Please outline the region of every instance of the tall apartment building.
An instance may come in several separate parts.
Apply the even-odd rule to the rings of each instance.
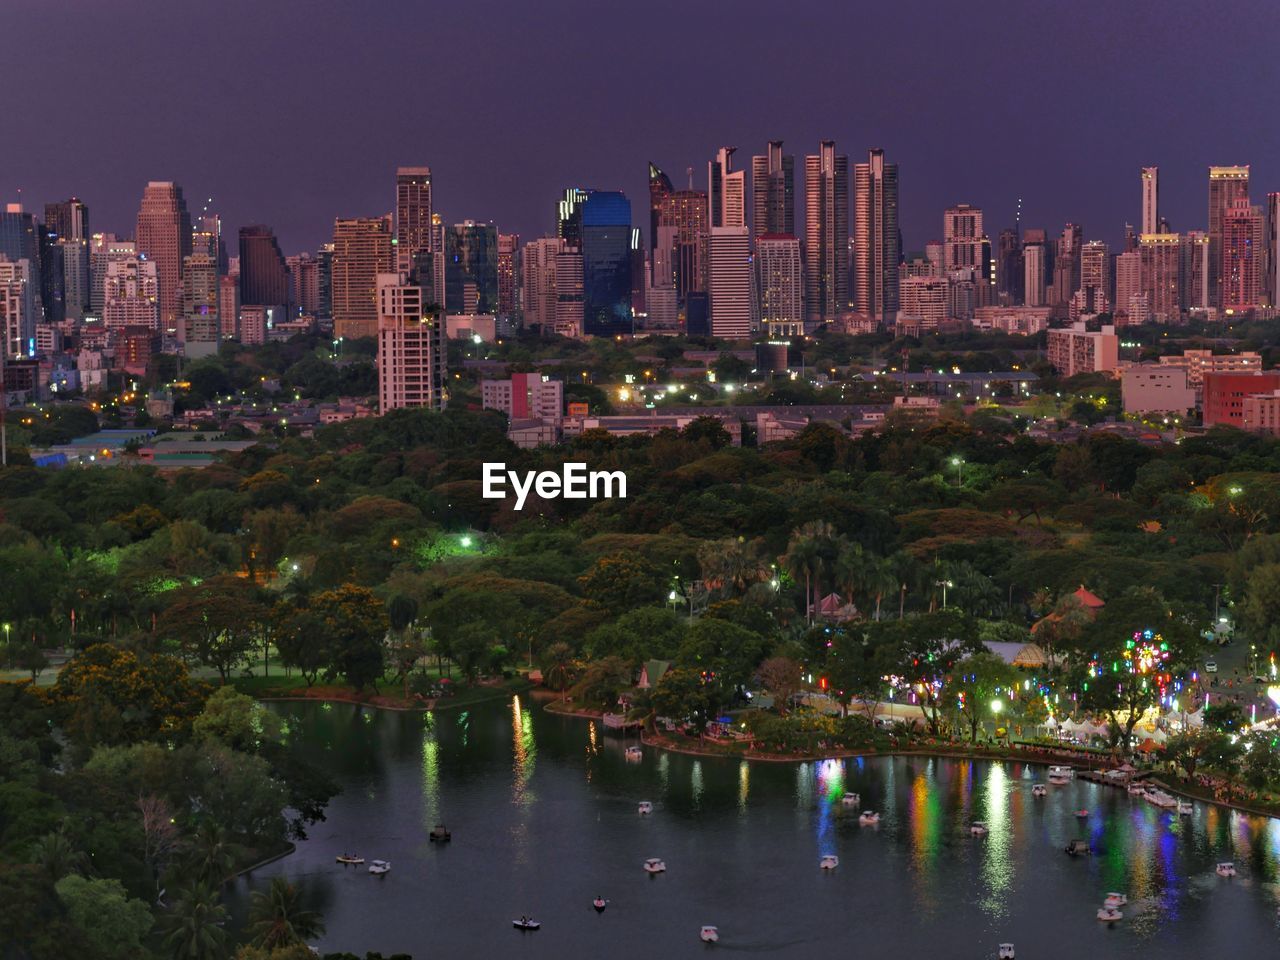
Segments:
[[[184,260],[183,289],[179,337],[183,344],[183,352],[186,357],[193,358],[216,354],[220,340],[219,293],[219,278],[216,258],[207,252],[193,252]]]
[[[433,251],[433,235],[432,176],[430,168],[425,166],[398,167],[396,175],[395,234],[395,252],[398,260],[397,269],[405,271],[412,269],[415,255]]]
[[[331,294],[335,336],[339,338],[355,338],[378,335],[378,275],[392,272],[394,261],[390,217],[341,219],[335,219],[331,268]]]
[[[898,165],[885,162],[884,150],[874,149],[869,152],[867,163],[856,164],[854,170],[854,277],[853,304],[855,309],[883,324],[893,322],[899,307],[899,265],[901,258],[901,237],[899,225]]]
[[[899,325],[914,325],[918,331],[935,330],[949,315],[951,306],[950,297],[950,283],[946,278],[934,277],[914,277],[900,280],[900,302],[896,320]]]
[[[1280,306],[1280,193],[1272,192],[1267,194],[1264,223],[1266,246],[1265,271],[1262,285],[1264,304],[1271,307]]]
[[[1183,310],[1206,310],[1214,304],[1210,282],[1212,272],[1210,261],[1210,239],[1207,233],[1202,231],[1190,231],[1180,235],[1180,299]]]
[[[726,339],[745,339],[751,335],[753,325],[752,292],[753,288],[752,263],[749,230],[744,225],[733,227],[711,227],[708,249],[708,297],[711,334],[715,337]]]
[[[525,244],[522,252],[523,268],[523,317],[525,326],[539,327],[545,336],[555,328],[557,298],[556,275],[557,257],[565,249],[565,243],[560,237],[548,237],[532,240]]]
[[[709,233],[709,209],[707,193],[691,189],[676,191],[665,173],[650,162],[649,175],[651,230],[651,270],[654,286],[661,287],[669,283],[675,286],[678,301],[683,304],[691,293],[703,293],[706,289],[706,244]]]
[[[558,424],[564,417],[563,383],[538,373],[516,373],[506,380],[481,380],[482,408],[498,410],[505,413],[512,420],[536,418]]]
[[[1148,321],[1164,324],[1178,324],[1182,316],[1180,293],[1181,240],[1177,234],[1163,233],[1149,234],[1143,233],[1139,239],[1142,292],[1147,296]]]
[[[1102,313],[1111,311],[1110,255],[1107,245],[1101,241],[1090,241],[1082,245],[1080,257],[1080,284],[1072,303],[1072,312],[1075,316],[1081,313]]]
[[[89,223],[87,206],[75,197],[63,201],[45,205],[45,229],[59,248],[63,271],[62,284],[64,295],[64,316],[69,319],[82,319],[89,312],[90,284],[89,261]]]
[[[1265,270],[1265,237],[1263,227],[1263,218],[1257,208],[1251,206],[1245,197],[1233,201],[1224,214],[1222,235],[1221,286],[1221,307],[1226,314],[1243,313],[1260,306],[1262,300],[1263,277]]]
[[[573,338],[583,337],[585,329],[585,292],[583,258],[578,248],[563,243],[555,257],[555,305],[554,330],[557,335]]]
[[[1146,300],[1144,296],[1142,255],[1139,250],[1133,250],[1117,255],[1115,262],[1115,293],[1113,311],[1117,319],[1124,318],[1124,323],[1137,324],[1146,320]],[[1135,307],[1136,298],[1142,298],[1140,306]],[[1141,320],[1135,315],[1141,312]]]
[[[960,204],[949,208],[944,213],[943,270],[946,275],[958,270],[971,270],[984,277],[989,276],[988,262],[991,245],[983,230],[983,211],[968,204]]]
[[[31,282],[31,263],[28,259],[12,260],[0,252],[0,361],[32,355],[37,325],[35,318],[30,314],[31,300],[29,293]]]
[[[1141,168],[1142,205],[1141,234],[1153,234],[1159,232],[1158,191],[1158,166]]]
[[[803,335],[804,331],[803,276],[802,257],[799,239],[793,235],[765,233],[756,238],[756,264],[759,294],[759,313],[761,325],[773,336]]]
[[[820,142],[819,153],[805,157],[806,229],[805,237],[806,317],[808,324],[819,324],[834,321],[847,307],[849,302],[848,281],[849,204],[848,157],[836,154],[834,141],[826,140]]]
[[[445,232],[445,303],[448,314],[496,314],[498,287],[498,236],[495,224],[467,220],[454,225]]]
[[[1022,257],[1024,265],[1024,297],[1026,306],[1040,307],[1046,304],[1046,277],[1045,248],[1043,243],[1029,243],[1022,248]]]
[[[234,275],[220,275],[218,283],[219,287],[218,308],[219,334],[221,340],[236,340],[240,339],[238,277]]]
[[[380,273],[377,279],[379,411],[383,414],[395,409],[423,407],[438,411],[443,409],[447,401],[447,353],[445,316],[439,310],[427,315],[422,286],[408,284],[404,273]]]
[[[312,316],[319,316],[321,307],[321,278],[320,262],[315,254],[306,252],[285,258],[290,284],[290,302],[300,313]]]
[[[34,215],[26,212],[21,204],[7,204],[3,213],[0,213],[0,255],[15,263],[24,262],[28,263],[29,279],[24,288],[24,315],[32,327],[44,319],[42,292],[44,288],[41,273],[42,264],[40,235],[41,228]]]
[[[192,252],[192,231],[191,222],[181,188],[176,183],[152,181],[146,185],[137,217],[135,239],[138,251],[155,264],[160,328],[164,332],[176,332],[180,315],[183,260]]]
[[[766,154],[754,156],[752,161],[753,235],[757,240],[764,235],[795,235],[794,210],[794,156],[783,154],[783,141],[777,140],[768,142]]]
[[[96,233],[91,235],[89,246],[90,271],[90,288],[88,310],[88,315],[101,318],[103,311],[105,281],[109,262],[133,258],[137,256],[137,246],[133,241],[120,239],[113,233]]]
[[[499,234],[497,238],[497,316],[505,318],[516,317],[519,308],[518,293],[520,288],[518,275],[520,239],[519,234]]]
[[[158,331],[162,330],[159,309],[159,266],[154,262],[140,255],[129,259],[114,260],[108,264],[104,287],[104,323],[108,329],[128,327],[144,327]]]
[[[1106,325],[1099,331],[1088,331],[1084,322],[1080,321],[1064,328],[1050,329],[1047,333],[1047,360],[1061,376],[1068,377],[1081,373],[1113,371],[1118,363],[1118,339],[1114,326]]]
[[[1213,298],[1212,305],[1221,308],[1223,304],[1224,252],[1223,239],[1228,211],[1239,201],[1249,202],[1249,165],[1238,166],[1210,166],[1208,174],[1208,230],[1210,246],[1210,287]]]

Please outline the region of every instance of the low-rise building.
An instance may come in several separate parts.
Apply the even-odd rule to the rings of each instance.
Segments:
[[[1122,372],[1122,400],[1124,413],[1183,412],[1193,409],[1196,405],[1196,391],[1189,385],[1186,369],[1155,364],[1142,364],[1125,367]]]
[[[541,374],[531,373],[514,373],[509,380],[481,380],[482,404],[485,409],[495,409],[506,413],[510,420],[538,418],[557,424],[563,419],[563,383]]]
[[[1206,427],[1223,424],[1240,427],[1245,427],[1244,398],[1273,392],[1280,389],[1280,370],[1254,373],[1238,373],[1216,372],[1203,374],[1203,423]]]
[[[1067,327],[1048,330],[1047,360],[1064,378],[1083,373],[1112,371],[1118,366],[1119,339],[1112,325],[1103,325],[1099,331],[1089,331],[1082,320]]]

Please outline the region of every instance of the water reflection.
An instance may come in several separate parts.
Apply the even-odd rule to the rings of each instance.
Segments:
[[[750,781],[750,764],[744,760],[739,763],[738,788],[738,809],[740,815],[745,815],[747,807],[747,803]]]
[[[527,709],[523,709],[519,695],[513,697],[511,708],[512,716],[513,766],[512,800],[518,804],[530,804],[537,798],[527,788],[534,771],[537,751],[534,735],[532,713]]]
[[[1003,764],[997,763],[991,766],[985,784],[985,789],[981,808],[988,832],[982,840],[983,877],[987,896],[982,901],[983,908],[994,917],[1004,917],[1008,911],[1007,894],[1013,886],[1014,866],[1012,858],[1012,832],[1009,821],[1009,807],[1011,796],[1011,782]]]
[[[430,712],[423,714],[424,719],[421,748],[422,802],[422,822],[425,829],[429,831],[440,818],[440,770],[439,745],[436,738],[434,719]]]

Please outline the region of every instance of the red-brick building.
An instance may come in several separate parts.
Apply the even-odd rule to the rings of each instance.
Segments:
[[[1274,392],[1280,388],[1280,372],[1275,370],[1257,373],[1205,373],[1203,377],[1203,400],[1202,404],[1203,422],[1206,427],[1221,424],[1244,427],[1244,399],[1249,396]]]

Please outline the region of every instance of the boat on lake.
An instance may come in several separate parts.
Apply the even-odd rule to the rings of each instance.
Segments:
[[[606,908],[608,904],[607,900],[601,897],[598,897],[593,900],[593,906],[597,913],[602,913]]]
[[[665,872],[666,868],[664,861],[658,858],[649,858],[644,863],[644,870],[651,874],[656,874],[661,872]]]
[[[528,917],[523,917],[512,921],[514,927],[524,931],[536,931],[540,929],[540,922]]]
[[[1014,944],[1010,943],[1001,943],[998,949],[998,960],[1015,960],[1015,955]]]
[[[1117,892],[1108,892],[1104,901],[1104,906],[1115,908],[1128,904],[1127,895]]]
[[[1089,846],[1088,841],[1084,839],[1072,839],[1065,849],[1066,853],[1071,856],[1087,855],[1091,852]]]
[[[365,863],[365,859],[359,855],[353,854],[341,854],[336,857],[336,862],[346,865],[359,865]]]
[[[376,875],[385,875],[391,868],[391,861],[376,859],[371,861],[368,867],[368,873]]]
[[[642,759],[643,753],[642,748],[639,746],[633,745],[626,748],[625,755],[627,760],[637,761]]]
[[[639,815],[648,815],[652,813],[653,807],[652,803],[649,801],[641,801],[638,805],[638,811]]]
[[[1032,788],[1032,795],[1035,797],[1043,797],[1047,795],[1048,789],[1045,784],[1037,783]]]
[[[856,810],[860,805],[860,795],[857,793],[846,793],[841,799],[842,807],[847,810]]]
[[[820,865],[820,869],[827,870],[833,870],[838,866],[839,862],[838,857],[834,855],[826,855],[821,858]]]
[[[1097,910],[1097,920],[1105,922],[1116,922],[1122,919],[1123,915],[1119,910],[1112,907],[1103,906]]]
[[[985,836],[988,832],[988,828],[985,822],[976,821],[971,824],[969,832],[973,836]]]
[[[451,832],[442,824],[436,824],[434,828],[430,831],[429,838],[430,842],[437,842],[442,843],[451,841]]]
[[[703,942],[712,943],[718,942],[719,936],[717,927],[713,925],[702,925],[700,932],[700,938]]]
[[[878,825],[880,819],[880,815],[873,811],[864,811],[859,818],[859,823],[864,826],[871,825]]]
[[[1215,872],[1221,877],[1228,878],[1232,878],[1236,876],[1237,872],[1233,862],[1221,862],[1216,865]]]

